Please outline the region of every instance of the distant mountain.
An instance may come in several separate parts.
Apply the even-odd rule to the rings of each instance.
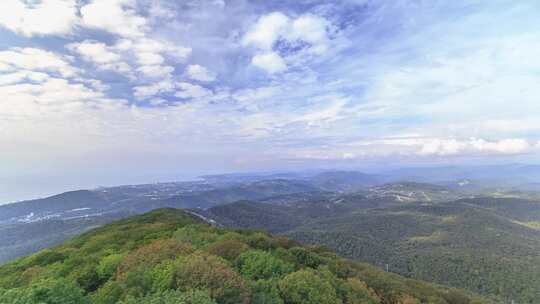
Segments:
[[[457,191],[462,189],[451,189],[443,186],[431,184],[415,182],[399,182],[395,183],[391,183],[373,187],[368,189],[367,197],[391,197],[400,202],[442,202],[462,198],[466,195],[459,191]]]
[[[0,263],[8,261],[40,250],[44,248],[56,245],[72,237],[88,230],[110,222],[116,219],[128,216],[129,214],[114,213],[98,216],[85,216],[67,220],[53,218],[29,223],[19,223],[4,225],[0,225]]]
[[[490,181],[497,184],[507,186],[519,187],[521,183],[525,182],[530,183],[540,182],[540,165],[506,164],[508,165],[461,166],[422,167],[404,168],[386,171],[379,173],[390,179],[395,180],[403,180],[425,182],[429,183],[442,182],[456,180],[477,180]]]
[[[309,181],[322,190],[331,191],[350,192],[368,188],[368,187],[380,184],[384,181],[382,177],[376,175],[366,174],[361,172],[351,171],[329,171],[321,173],[309,178]]]
[[[387,304],[422,303],[457,304],[468,303],[480,304],[493,302],[460,290],[442,287],[388,273],[365,264],[355,263],[339,257],[327,249],[319,247],[305,247],[291,240],[254,231],[236,231],[210,226],[192,214],[172,209],[160,209],[94,229],[59,246],[36,253],[0,267],[0,303],[78,303],[85,304],[132,303],[227,304],[270,303],[306,303],[329,304],[348,303]]]
[[[37,220],[41,217],[57,217],[59,213],[65,213],[71,211],[76,212],[83,208],[94,209],[102,209],[107,207],[109,202],[105,197],[98,192],[86,190],[78,190],[64,193],[43,199],[32,200],[8,204],[0,206],[0,223],[15,218],[25,217],[29,221]]]
[[[532,223],[536,222],[540,225],[540,200],[533,200],[510,197],[503,198],[495,197],[476,197],[478,198],[464,199],[457,201],[463,204],[474,206],[491,211],[499,215],[513,219],[515,222]]]
[[[313,192],[320,193],[319,189],[304,181],[276,179],[278,180],[262,180],[243,184],[235,183],[227,186],[222,184],[214,185],[204,181],[137,185],[131,185],[91,190],[72,191],[46,198],[4,205],[0,206],[0,263],[8,260],[58,243],[76,234],[98,225],[104,224],[113,220],[159,208],[171,207],[176,208],[206,208],[241,200],[258,200],[271,199],[276,196],[301,195]]]

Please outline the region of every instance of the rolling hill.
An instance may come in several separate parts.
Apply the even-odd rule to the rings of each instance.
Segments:
[[[371,199],[361,198],[352,199],[343,198],[316,202],[302,202],[285,206],[274,206],[253,202],[240,202],[197,211],[223,225],[240,228],[256,228],[286,235],[303,243],[328,246],[342,256],[375,265],[406,276],[470,290],[487,295],[494,295],[505,301],[515,300],[519,303],[540,303],[540,231],[537,225],[540,202],[519,199],[483,198],[468,199],[432,204],[410,202],[397,204],[394,199],[383,204],[373,205]]]
[[[356,303],[399,303],[478,304],[491,302],[463,291],[442,287],[384,272],[366,264],[350,262],[321,247],[306,247],[282,237],[276,237],[257,231],[237,231],[211,226],[189,213],[173,209],[161,209],[109,224],[85,233],[63,244],[20,259],[0,267],[0,303],[51,303],[78,304],[82,303],[167,304],[187,304],[288,303],[292,304],[315,303],[323,304]]]
[[[342,256],[374,265],[405,276],[470,290],[485,295],[494,295],[501,300],[533,303],[540,298],[539,262],[540,207],[538,192],[525,192],[512,188],[499,188],[488,181],[468,180],[444,181],[438,184],[398,180],[389,182],[389,176],[346,171],[330,171],[307,174],[240,175],[211,176],[206,180],[139,185],[132,185],[67,192],[52,197],[0,206],[0,263],[58,244],[76,235],[115,220],[161,208],[185,208],[202,219],[212,220],[222,226],[234,228],[255,228],[289,236],[303,243],[328,246]]]

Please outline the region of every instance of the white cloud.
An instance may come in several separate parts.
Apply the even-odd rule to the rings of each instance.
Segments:
[[[377,140],[365,141],[357,144],[366,147],[377,147],[392,154],[428,156],[476,155],[497,154],[516,154],[534,152],[535,146],[524,139],[518,138],[509,138],[497,140],[489,140],[478,138],[463,139],[430,137],[413,137],[389,137]]]
[[[41,103],[60,103],[81,102],[87,100],[93,101],[104,97],[102,93],[93,90],[81,84],[75,83],[70,83],[68,80],[56,78],[49,78],[40,84],[29,84],[25,83],[6,86],[0,88],[0,96],[10,96],[9,98],[13,100],[19,99],[19,101],[25,103],[31,100],[35,100]]]
[[[124,75],[133,80],[136,79],[133,69],[141,76],[152,78],[171,78],[174,71],[174,66],[166,64],[165,55],[170,56],[176,60],[183,60],[191,53],[191,49],[175,45],[171,43],[147,38],[128,39],[124,38],[119,40],[116,44],[109,46],[104,43],[96,41],[86,40],[82,42],[68,44],[67,48],[74,52],[78,53],[84,60],[94,63],[101,70],[108,70],[115,71]],[[132,62],[128,63],[126,59],[135,58]]]
[[[324,54],[328,49],[330,40],[328,31],[332,24],[325,18],[309,14],[299,16],[295,19],[291,19],[282,13],[276,12],[261,16],[256,23],[252,26],[242,38],[241,43],[244,46],[252,46],[256,48],[258,52],[252,59],[252,64],[263,69],[269,73],[276,73],[285,71],[287,68],[287,61],[294,64],[300,64],[305,60],[313,56],[319,56]],[[280,54],[275,45],[278,41],[282,41],[289,45],[291,49],[298,48],[297,50],[290,53]]]
[[[257,67],[262,69],[271,74],[282,72],[287,69],[287,65],[283,59],[278,53],[274,52],[266,52],[268,53],[263,53],[255,55],[252,59],[252,64]]]
[[[242,45],[247,46],[252,45],[265,50],[272,50],[274,44],[285,32],[286,28],[290,26],[290,19],[282,13],[278,12],[274,12],[259,18],[257,22],[245,35],[242,40]]]
[[[304,122],[311,126],[319,124],[323,122],[332,122],[337,120],[343,117],[343,110],[345,106],[349,100],[346,98],[342,98],[338,96],[328,95],[330,96],[324,96],[318,97],[326,102],[318,108],[312,109],[309,111],[292,120],[292,122]]]
[[[172,74],[174,70],[174,67],[166,65],[143,65],[138,68],[137,71],[147,77],[154,78],[168,78],[172,77]]]
[[[35,82],[42,82],[48,78],[50,78],[48,74],[40,72],[28,71],[18,71],[13,73],[3,74],[0,75],[0,86],[18,83],[25,80],[29,80]]]
[[[540,32],[530,32],[492,37],[486,36],[469,40],[453,37],[454,33],[449,32],[447,38],[439,40],[424,34],[417,37],[428,43],[416,53],[422,55],[410,63],[396,63],[375,72],[374,82],[366,85],[365,101],[375,106],[385,107],[386,111],[380,116],[397,115],[407,116],[403,113],[414,113],[418,117],[437,122],[440,132],[448,133],[451,125],[452,136],[466,136],[491,137],[495,134],[501,136],[499,132],[504,132],[504,136],[514,137],[529,136],[525,133],[538,130],[539,123],[538,98],[540,91],[536,70],[540,67],[540,57],[532,55],[540,51],[540,44],[536,38]]]
[[[137,14],[136,0],[93,0],[86,5],[81,7],[80,11],[82,19],[82,24],[88,27],[102,30],[126,37],[143,37],[147,29],[147,22],[145,18]]]
[[[324,18],[312,15],[304,15],[299,17],[292,22],[291,29],[286,35],[287,39],[291,41],[303,41],[312,45],[308,50],[315,54],[322,54],[327,51],[329,38],[328,39],[327,29],[331,24]]]
[[[200,65],[194,64],[196,65],[189,65],[186,69],[186,75],[191,79],[200,81],[205,82],[211,82],[215,80],[216,79],[216,75],[215,73],[210,71],[206,68]]]
[[[252,89],[246,89],[240,90],[234,93],[232,97],[239,102],[244,103],[250,103],[260,101],[271,98],[277,94],[280,88],[272,86],[263,87]]]
[[[527,152],[532,146],[526,140],[518,138],[513,138],[511,139],[505,139],[497,141],[487,141],[483,139],[472,139],[470,142],[471,145],[475,150],[480,151],[494,152],[506,154],[511,154]]]
[[[420,142],[420,149],[419,154],[424,155],[454,155],[464,151],[467,147],[467,143],[461,142],[455,139],[440,139],[434,138],[436,139],[430,139]]]
[[[208,97],[212,95],[212,91],[201,86],[185,82],[180,82],[182,83],[178,83],[178,88],[181,90],[175,93],[176,97],[188,99],[189,98],[199,98]]]
[[[31,70],[58,73],[64,77],[75,77],[78,73],[77,69],[71,66],[69,62],[63,57],[54,53],[36,48],[14,48],[4,51],[0,51],[0,71],[8,72],[10,71]]]
[[[97,41],[86,40],[79,43],[75,43],[69,44],[65,47],[81,55],[85,60],[93,62],[100,64],[109,63],[121,60],[121,56],[105,44]]]
[[[463,139],[436,137],[401,137],[397,136],[371,140],[353,141],[345,143],[338,142],[331,145],[285,149],[279,152],[295,158],[336,160],[347,159],[374,159],[389,158],[416,159],[421,158],[426,159],[440,157],[447,159],[451,157],[492,156],[509,156],[521,154],[532,154],[540,152],[540,144],[532,143],[522,139],[512,138],[491,141],[477,138]]]
[[[144,65],[159,65],[165,62],[164,57],[159,54],[160,53],[146,52],[140,52],[136,54],[137,58],[139,64]]]
[[[133,78],[131,66],[123,60],[122,54],[118,53],[115,49],[101,42],[88,40],[78,43],[71,43],[66,46],[69,50],[78,54],[86,61],[93,63],[100,70],[106,70],[118,72],[123,74],[129,78]]]
[[[215,93],[211,90],[204,87],[186,82],[173,82],[169,80],[165,80],[146,85],[134,87],[134,95],[138,100],[148,99],[158,94],[175,92],[174,96],[185,99],[212,97],[213,100],[221,100],[229,97],[228,91],[218,90]]]
[[[134,90],[134,96],[139,99],[144,99],[155,95],[160,93],[164,93],[173,91],[175,89],[175,85],[170,81],[161,81],[156,83],[148,85],[142,86],[137,86],[133,88]]]
[[[123,39],[119,40],[115,47],[116,49],[124,51],[131,51],[137,54],[138,53],[167,54],[167,55],[179,60],[185,60],[191,53],[191,48],[187,47],[180,46],[169,42],[153,39],[146,37],[131,39]]]
[[[45,0],[39,1],[7,0],[2,0],[0,3],[0,26],[4,27],[14,32],[30,37],[36,35],[65,34],[71,33],[78,20],[76,4],[76,0]]]

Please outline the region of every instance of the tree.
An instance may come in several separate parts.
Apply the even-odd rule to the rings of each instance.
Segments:
[[[235,272],[230,268],[224,260],[216,256],[193,254],[183,259],[176,267],[174,275],[175,287],[180,290],[199,289],[208,290],[211,296],[220,304],[234,304],[249,303],[250,295],[249,291],[245,286],[243,279]]]
[[[212,244],[208,246],[207,251],[211,254],[219,256],[229,261],[234,261],[239,255],[248,250],[249,250],[249,246],[244,243],[237,240],[223,240]]]
[[[374,291],[369,288],[366,283],[356,278],[348,278],[345,283],[343,287],[345,294],[345,303],[350,304],[376,304],[381,302],[376,295]]]
[[[174,259],[179,255],[190,254],[193,250],[189,244],[184,244],[172,239],[166,239],[164,240],[156,240],[149,244],[143,246],[131,252],[123,259],[121,264],[118,267],[118,276],[122,277],[127,273],[136,269],[142,269],[149,268],[167,259]]]
[[[69,278],[75,280],[79,286],[83,288],[86,293],[92,292],[98,289],[103,283],[98,274],[96,270],[95,264],[91,263],[87,263],[89,264],[82,265],[78,268],[73,271],[69,276]]]
[[[33,284],[27,288],[17,288],[2,292],[0,290],[0,304],[91,304],[88,298],[84,296],[82,289],[75,284],[71,282],[63,280],[44,280]]]
[[[102,286],[99,290],[92,295],[92,302],[96,304],[116,304],[121,297],[124,293],[124,289],[115,281],[109,281]]]
[[[241,254],[238,258],[237,265],[240,273],[246,277],[253,280],[268,279],[284,275],[293,271],[293,265],[287,263],[280,259],[275,257],[270,253],[259,250],[251,250]]]
[[[279,289],[277,285],[277,280],[260,280],[256,281],[250,281],[249,287],[250,287],[252,294],[251,304],[284,304],[283,300],[280,295]]]
[[[318,275],[317,271],[310,269],[303,269],[287,275],[279,283],[279,288],[283,299],[289,304],[337,304],[341,303],[332,284]]]
[[[295,257],[297,263],[305,267],[316,268],[320,265],[322,261],[320,256],[317,254],[310,251],[305,248],[301,247],[294,247],[290,249],[289,248],[289,253],[293,256]]]
[[[108,280],[116,271],[124,256],[125,255],[119,254],[112,254],[103,258],[99,263],[96,269],[99,276],[102,280]]]
[[[125,300],[119,303],[122,304],[217,304],[210,296],[207,292],[199,290],[189,290],[185,292],[178,291],[172,290],[162,292],[153,294],[143,297],[139,298],[129,297]]]

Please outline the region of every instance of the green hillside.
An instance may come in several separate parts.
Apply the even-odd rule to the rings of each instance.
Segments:
[[[284,206],[273,206],[250,202],[240,202],[208,209],[204,214],[220,223],[233,227],[265,229],[274,233],[283,234],[305,244],[327,246],[344,257],[378,266],[384,270],[388,265],[390,271],[413,278],[469,290],[477,293],[496,297],[509,304],[513,299],[517,303],[540,303],[540,234],[537,227],[539,202],[509,199],[477,198],[437,204],[410,203],[365,209],[367,202],[346,197],[340,200],[303,203]]]
[[[146,214],[120,221],[95,229],[54,248],[44,250],[0,267],[0,304],[60,304],[99,303],[192,304],[281,303],[285,304],[306,303],[321,304],[332,303],[437,303],[442,304],[491,303],[484,299],[476,298],[462,291],[442,287],[398,276],[367,265],[348,261],[323,248],[318,247],[308,248],[283,237],[274,237],[262,232],[252,231],[237,231],[211,226],[186,212],[174,209],[159,209]]]

